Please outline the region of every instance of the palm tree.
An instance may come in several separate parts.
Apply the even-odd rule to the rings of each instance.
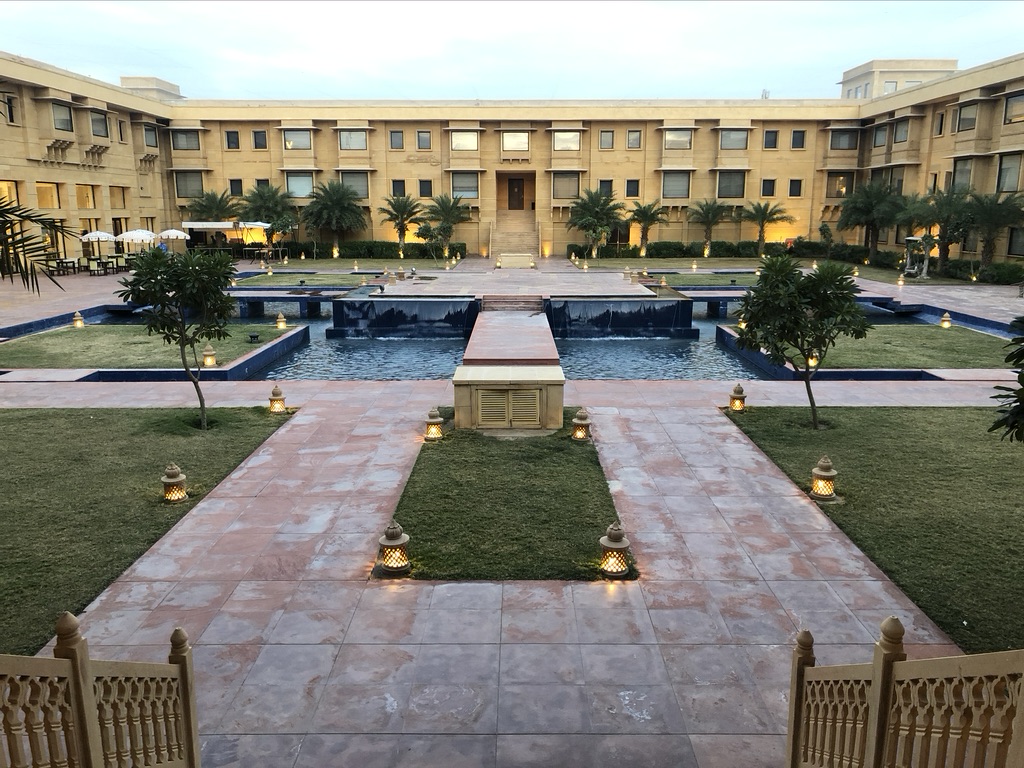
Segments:
[[[977,233],[981,242],[980,265],[982,269],[992,264],[996,240],[1003,229],[1019,225],[1024,219],[1024,195],[1014,193],[1003,196],[999,193],[987,194],[972,193],[966,208],[970,217],[970,228]]]
[[[951,188],[946,190],[939,190],[931,194],[928,199],[933,211],[930,218],[938,227],[936,238],[938,249],[938,258],[937,269],[939,274],[943,274],[946,270],[949,256],[950,244],[960,242],[966,234],[969,221],[967,205],[969,193]]]
[[[837,225],[838,230],[846,230],[861,226],[865,228],[866,237],[870,261],[876,257],[880,230],[896,225],[903,206],[902,199],[889,185],[876,183],[857,187],[843,202]]]
[[[468,206],[462,204],[462,197],[442,194],[432,198],[432,202],[426,209],[422,218],[434,224],[432,225],[422,225],[416,235],[429,240],[433,239],[440,243],[445,261],[449,258],[450,244],[456,226],[470,220],[470,211]]]
[[[697,202],[688,212],[688,220],[699,225],[703,226],[704,243],[703,256],[706,258],[710,256],[712,237],[714,227],[726,220],[731,215],[732,207],[713,199],[706,199]]]
[[[641,259],[646,257],[647,248],[650,230],[655,225],[668,223],[667,215],[668,208],[660,205],[660,200],[656,200],[652,203],[642,204],[634,200],[634,206],[629,218],[629,222],[637,224],[640,230],[640,248],[639,255]]]
[[[614,201],[614,194],[586,188],[572,205],[566,227],[580,231],[586,239],[590,252],[590,258],[596,258],[598,244],[621,224],[621,213],[625,207],[623,203]]]
[[[239,213],[246,221],[260,221],[270,224],[266,229],[268,243],[272,242],[275,233],[288,231],[295,222],[295,218],[292,212],[292,201],[290,193],[272,185],[258,185],[249,190],[243,197]]]
[[[404,248],[406,235],[411,225],[424,223],[420,215],[423,211],[422,205],[411,197],[407,195],[390,195],[385,200],[386,206],[378,208],[378,213],[383,215],[382,223],[391,223],[397,233],[399,258],[404,258]]]
[[[206,191],[201,196],[191,200],[186,208],[193,220],[205,222],[219,222],[231,220],[238,216],[239,206],[237,202],[233,200],[227,191],[219,193],[212,191]]]
[[[328,228],[334,236],[333,246],[338,246],[341,233],[350,231],[363,229],[366,223],[363,210],[358,202],[361,198],[356,190],[335,180],[318,184],[311,194],[311,200],[302,211],[302,219],[306,226],[316,229]]]
[[[927,198],[914,193],[903,197],[903,208],[897,218],[897,223],[905,228],[908,237],[915,237],[918,230],[926,230],[926,236],[921,238],[922,249],[917,250],[908,244],[905,271],[915,269],[915,253],[921,254],[923,259],[918,277],[927,279],[929,262],[928,258],[930,249],[934,244],[934,240],[929,231],[935,223],[935,212]]]
[[[778,223],[793,223],[796,219],[787,213],[786,209],[781,203],[759,202],[749,202],[747,207],[740,212],[739,217],[742,221],[747,221],[756,224],[758,229],[757,246],[757,255],[760,259],[764,254],[765,234],[767,225]]]
[[[53,248],[38,234],[29,231],[28,225],[36,225],[60,236],[74,236],[73,232],[58,222],[45,217],[37,211],[19,205],[0,195],[0,279],[7,278],[14,282],[14,275],[19,275],[25,289],[40,293],[38,278],[40,272],[56,285],[60,286],[40,264]]]

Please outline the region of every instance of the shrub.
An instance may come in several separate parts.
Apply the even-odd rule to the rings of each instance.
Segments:
[[[826,252],[825,245],[817,241],[808,240],[802,237],[798,237],[793,241],[792,248],[792,255],[798,258],[811,258],[824,257]],[[836,257],[836,247],[834,244],[832,256]],[[782,251],[786,252],[786,248],[783,244]],[[767,244],[766,246],[766,256],[767,254]]]
[[[686,244],[678,241],[657,241],[648,244],[647,256],[651,258],[682,258],[689,257],[693,255]]]
[[[833,245],[830,258],[848,263],[858,264],[862,264],[868,256],[869,250],[866,246],[842,243]]]
[[[1008,285],[1018,283],[1024,281],[1024,265],[1010,262],[996,262],[982,269],[978,274],[978,281],[988,283],[1003,285]]]
[[[944,276],[959,279],[969,280],[971,275],[976,269],[975,262],[963,259],[948,260]]]
[[[871,259],[871,266],[886,269],[897,269],[904,256],[903,252],[883,251],[878,251],[873,259]]]

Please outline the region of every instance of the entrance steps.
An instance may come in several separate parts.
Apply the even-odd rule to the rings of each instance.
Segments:
[[[483,295],[481,299],[481,311],[507,311],[544,312],[544,299],[539,296],[501,295]]]
[[[493,233],[491,245],[491,257],[499,257],[505,254],[528,254],[535,257],[539,257],[538,240],[538,235],[535,230],[497,231]]]

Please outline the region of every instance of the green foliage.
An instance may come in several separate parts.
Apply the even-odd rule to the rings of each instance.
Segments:
[[[1001,402],[1001,407],[996,410],[1001,416],[989,427],[989,432],[1003,430],[1002,439],[1009,437],[1011,442],[1016,441],[1024,443],[1024,334],[1013,338],[1006,346],[1010,351],[1003,361],[1017,368],[1017,387],[1007,386],[995,386],[996,390],[1002,393],[992,397]],[[1024,315],[1016,319],[1012,325],[1016,330],[1024,331]]]
[[[203,222],[219,222],[231,220],[238,216],[240,207],[238,203],[225,191],[219,193],[212,191],[206,191],[199,197],[191,199],[187,207],[188,213],[192,220]]]
[[[1000,193],[986,194],[971,193],[966,207],[970,222],[969,229],[977,233],[981,244],[980,261],[983,268],[992,264],[996,239],[1004,229],[1019,225],[1024,219],[1024,195],[1017,193],[1004,195]]]
[[[753,223],[757,226],[758,234],[755,252],[755,256],[762,255],[764,251],[766,229],[768,225],[778,223],[791,223],[795,221],[794,217],[788,214],[785,208],[781,203],[762,202],[748,202],[747,207],[740,211],[739,216],[740,220]]]
[[[41,274],[60,287],[42,264],[46,256],[52,249],[39,234],[32,232],[29,225],[46,226],[59,236],[75,236],[72,230],[56,221],[45,217],[37,211],[24,207],[0,197],[0,279],[7,278],[13,283],[15,274],[19,277],[25,289],[39,293],[38,278]]]
[[[295,222],[295,217],[292,211],[293,203],[291,195],[279,187],[271,185],[255,186],[244,195],[239,210],[239,214],[245,221],[261,221],[272,225],[267,228],[268,239],[272,239],[274,234],[289,231]]]
[[[628,221],[637,224],[640,230],[639,257],[646,257],[650,231],[655,225],[667,223],[668,208],[660,205],[660,199],[650,203],[642,204],[634,200],[634,207],[630,214]]]
[[[647,255],[651,258],[691,258],[697,255],[691,251],[688,245],[678,241],[660,241],[649,244]]]
[[[938,226],[936,241],[938,248],[938,257],[936,267],[939,274],[946,274],[950,244],[962,241],[967,232],[969,225],[969,217],[967,209],[968,192],[952,189],[946,190],[938,190],[927,197],[932,210],[931,221]]]
[[[690,222],[703,226],[704,230],[704,242],[701,254],[709,256],[716,250],[712,247],[712,237],[714,227],[732,217],[733,207],[729,205],[722,203],[715,199],[705,199],[696,202],[693,207],[688,209],[687,215]]]
[[[363,210],[359,203],[360,197],[356,191],[336,180],[318,184],[311,194],[311,200],[302,210],[302,220],[307,227],[316,230],[324,228],[332,232],[334,236],[334,243],[337,244],[342,233],[350,231],[362,230],[366,224]]]
[[[395,229],[398,239],[398,254],[400,258],[404,258],[405,240],[408,231],[412,225],[419,225],[423,223],[423,219],[421,215],[425,212],[420,202],[407,195],[391,195],[386,198],[386,206],[378,208],[378,213],[383,215],[382,223],[390,222]]]
[[[430,246],[439,247],[445,260],[449,259],[451,248],[451,242],[455,229],[459,224],[470,221],[471,215],[469,207],[463,204],[461,196],[453,196],[442,194],[432,198],[432,202],[425,210],[421,219],[425,222],[420,224],[416,234],[421,239],[427,242]]]
[[[615,201],[613,194],[591,189],[584,189],[581,195],[572,205],[566,227],[580,232],[587,241],[591,258],[597,257],[597,248],[622,222],[622,212],[626,205]]]
[[[1024,265],[1016,262],[995,262],[981,268],[978,274],[978,281],[980,282],[1003,285],[1011,285],[1021,283],[1024,279]]]
[[[838,230],[846,230],[858,227],[864,227],[867,234],[869,257],[873,259],[877,251],[880,230],[895,226],[903,210],[903,199],[887,184],[869,184],[857,187],[843,202],[837,225]]]

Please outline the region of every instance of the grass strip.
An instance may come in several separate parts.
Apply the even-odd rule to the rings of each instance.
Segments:
[[[33,654],[53,636],[55,618],[63,611],[80,612],[284,422],[283,417],[269,415],[266,408],[210,409],[212,428],[204,433],[193,427],[198,411],[194,409],[8,409],[0,411],[0,464],[3,468],[4,491],[0,498],[0,653]],[[168,463],[177,463],[186,474],[190,500],[174,505],[163,504],[160,476]]]
[[[872,328],[864,339],[839,338],[835,347],[828,352],[825,362],[827,368],[860,369],[865,368],[1006,368],[1005,357],[1007,340],[954,325],[947,329],[931,324],[912,324],[908,325],[879,325]]]
[[[812,466],[826,453],[838,469],[837,490],[844,503],[821,507],[874,562],[966,652],[988,652],[1024,647],[1024,560],[1024,526],[1021,522],[1020,487],[1021,448],[986,432],[994,417],[992,408],[831,408],[821,411],[829,428],[816,432],[810,429],[807,408],[754,408],[733,420],[796,483],[807,490]]]
[[[501,439],[484,431],[460,430],[450,432],[438,443],[424,443],[394,516],[411,537],[409,548],[413,578],[433,580],[598,580],[601,550],[598,540],[618,517],[593,444],[572,442],[568,427],[577,409],[567,407],[564,418],[565,427],[548,436]]]

